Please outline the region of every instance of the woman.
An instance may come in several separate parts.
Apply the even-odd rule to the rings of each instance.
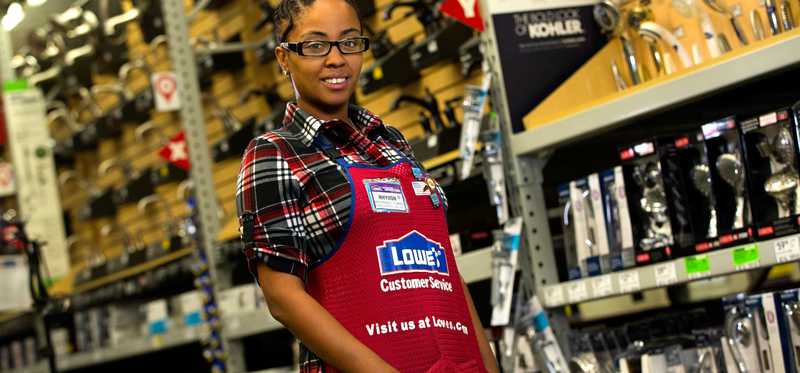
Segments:
[[[497,367],[472,302],[457,269],[448,238],[444,197],[437,183],[424,172],[401,133],[362,108],[348,105],[362,67],[363,55],[370,45],[362,35],[362,27],[353,0],[283,0],[275,15],[276,29],[282,40],[275,52],[281,68],[293,85],[297,102],[287,104],[283,129],[265,133],[252,141],[245,152],[237,185],[237,204],[247,260],[260,284],[272,316],[302,340],[301,370],[305,372],[498,372]]]

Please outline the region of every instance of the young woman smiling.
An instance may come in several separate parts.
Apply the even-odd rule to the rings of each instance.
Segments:
[[[293,85],[296,101],[287,105],[282,128],[256,137],[245,151],[237,184],[237,205],[248,264],[260,284],[272,316],[294,333],[301,341],[301,372],[499,372],[467,289],[458,272],[450,244],[446,218],[447,201],[439,186],[416,160],[401,133],[361,107],[349,105],[370,41],[363,36],[361,23],[353,0],[283,0],[275,14],[276,29],[282,40],[275,51],[279,65]]]

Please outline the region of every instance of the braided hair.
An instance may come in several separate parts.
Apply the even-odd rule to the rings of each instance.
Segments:
[[[314,4],[316,0],[281,0],[273,15],[274,28],[275,32],[279,37],[279,42],[285,42],[289,33],[293,27],[295,22],[295,19],[303,9]],[[359,22],[361,22],[358,7],[355,0],[343,0],[355,10]]]

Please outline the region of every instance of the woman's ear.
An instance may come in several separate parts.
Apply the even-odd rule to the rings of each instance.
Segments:
[[[289,75],[288,64],[288,54],[285,48],[280,47],[276,47],[274,52],[280,68],[284,75]]]

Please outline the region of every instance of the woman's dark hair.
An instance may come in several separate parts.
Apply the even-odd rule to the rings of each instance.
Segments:
[[[276,9],[273,15],[274,29],[276,34],[280,37],[279,42],[285,42],[288,35],[294,25],[294,20],[303,9],[314,4],[316,0],[282,0]],[[361,19],[358,8],[355,0],[343,0],[354,9],[358,18],[361,24]]]

